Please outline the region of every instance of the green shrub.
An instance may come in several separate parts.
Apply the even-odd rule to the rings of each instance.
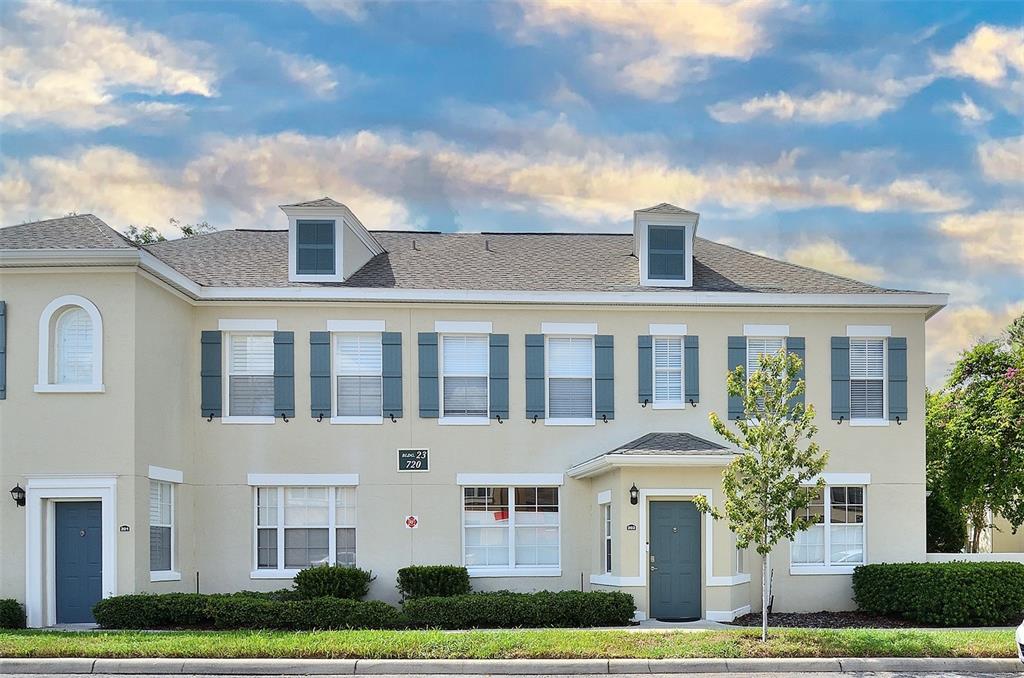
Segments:
[[[354,567],[322,565],[303,569],[295,577],[295,586],[301,598],[308,599],[331,597],[357,600],[362,598],[368,593],[370,584],[374,578],[371,572]]]
[[[25,613],[21,604],[17,601],[13,599],[0,599],[0,628],[25,628]]]
[[[1024,614],[1024,564],[1005,562],[953,562],[949,563],[922,563],[876,564],[856,567],[853,576],[854,599],[861,610],[877,614],[902,617],[920,623],[944,626],[983,626],[1017,624]]]
[[[926,545],[928,553],[959,553],[967,542],[968,532],[966,519],[962,511],[958,509],[943,495],[934,491],[926,498]]]
[[[452,565],[421,565],[402,568],[398,572],[397,587],[403,599],[407,599],[432,596],[451,596],[468,594],[471,588],[468,570],[464,567]]]
[[[205,628],[211,626],[212,621],[206,608],[207,601],[210,596],[198,594],[176,593],[167,594],[133,594],[110,597],[100,600],[93,608],[93,614],[96,621],[102,628],[135,629]]]
[[[635,605],[631,595],[620,592],[584,592],[574,591],[521,593],[503,592],[472,593],[458,596],[413,598],[404,602],[403,609],[407,622],[411,627],[450,629],[542,627],[578,627],[621,626],[629,623],[634,613]]]

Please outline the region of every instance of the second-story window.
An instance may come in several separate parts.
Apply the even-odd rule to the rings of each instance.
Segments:
[[[488,412],[489,335],[479,335],[442,335],[441,382],[443,417],[478,418],[487,419]]]
[[[747,348],[745,374],[747,381],[753,373],[760,369],[760,357],[766,355],[776,355],[785,352],[785,337],[747,337]],[[763,400],[759,399],[758,406],[759,411],[762,410],[764,405]]]
[[[683,401],[683,337],[679,336],[654,337],[653,342],[654,392],[654,401],[656,405],[681,405]]]
[[[885,340],[881,338],[850,338],[850,420],[876,420],[883,419],[885,410]]]
[[[566,337],[552,336],[547,339],[547,361],[548,415],[550,419],[571,419],[586,420],[594,418],[594,340],[592,336],[582,337]]]
[[[227,408],[229,416],[236,417],[259,416],[274,416],[274,350],[273,335],[269,333],[229,333],[228,338],[228,369]]]
[[[334,367],[336,383],[336,416],[341,417],[382,417],[382,346],[380,333],[337,333],[335,337]]]

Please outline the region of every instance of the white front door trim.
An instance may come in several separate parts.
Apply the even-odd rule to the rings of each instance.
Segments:
[[[102,594],[103,598],[115,595],[117,587],[117,573],[116,476],[28,476],[26,484],[26,601],[27,625],[31,628],[51,625],[56,622],[54,539],[54,501],[100,501],[102,514]]]

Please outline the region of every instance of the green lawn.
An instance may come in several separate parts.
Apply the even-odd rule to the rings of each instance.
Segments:
[[[1013,631],[930,631],[851,629],[837,630],[780,629],[772,631],[769,643],[761,644],[758,629],[717,631],[679,632],[548,630],[477,631],[460,632],[414,631],[231,632],[94,632],[0,631],[0,657],[143,657],[422,658],[426,659],[591,658],[863,657],[878,656],[907,657],[1015,657]]]

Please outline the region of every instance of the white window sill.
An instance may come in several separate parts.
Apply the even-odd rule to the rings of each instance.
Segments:
[[[180,572],[172,571],[150,571],[150,582],[158,582],[179,581],[181,580],[181,576]]]
[[[889,420],[885,419],[858,419],[852,418],[848,421],[851,427],[888,427],[890,424]]]
[[[561,576],[561,569],[557,567],[553,568],[467,568],[470,577],[484,578],[489,577],[556,577]]]
[[[550,419],[544,419],[544,424],[547,426],[594,426],[596,421],[594,418],[558,418]]]
[[[221,418],[221,423],[226,424],[271,424],[275,423],[276,418],[272,416],[225,416]]]
[[[259,569],[250,572],[250,579],[263,579],[286,580],[291,580],[298,574],[299,570],[297,569],[281,570]]]
[[[686,402],[666,402],[665,401],[659,402],[655,401],[652,405],[652,408],[656,410],[681,410],[686,408]]]
[[[444,426],[485,426],[489,425],[490,421],[487,417],[440,417],[438,420],[438,424]]]
[[[848,575],[852,574],[856,565],[790,565],[790,575]]]
[[[383,423],[383,416],[335,416],[330,419],[331,424],[349,425],[354,424],[378,425]]]
[[[105,384],[35,384],[34,391],[38,393],[105,393]]]

